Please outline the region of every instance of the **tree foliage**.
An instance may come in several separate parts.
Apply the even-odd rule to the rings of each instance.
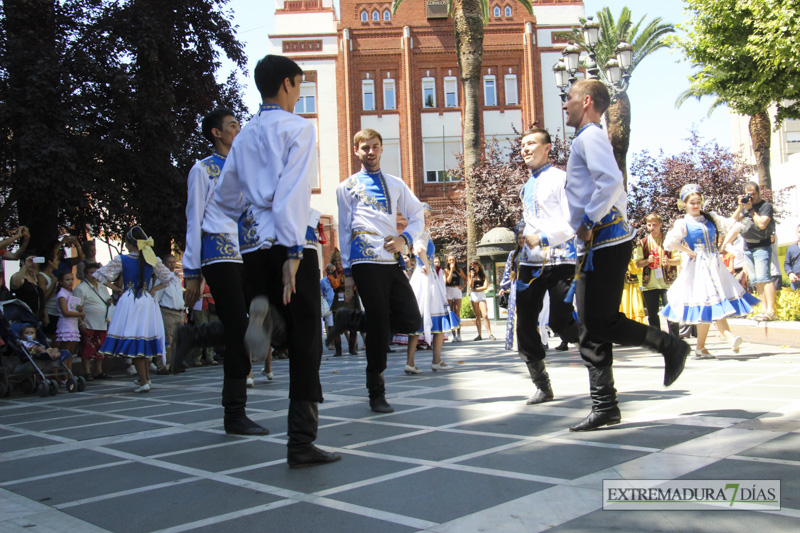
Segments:
[[[677,207],[680,189],[687,183],[698,183],[704,193],[706,211],[714,211],[723,216],[730,216],[736,209],[739,195],[743,194],[744,185],[752,171],[752,167],[744,163],[739,156],[713,142],[706,141],[694,130],[688,139],[689,147],[681,153],[674,155],[665,155],[662,150],[656,157],[645,150],[634,155],[631,170],[632,180],[629,188],[628,199],[628,218],[633,227],[644,228],[646,215],[654,211],[662,218],[665,231],[669,229],[675,220],[685,213]],[[764,197],[771,199],[771,191],[763,190]]]
[[[495,139],[487,141],[483,157],[473,169],[473,185],[479,193],[474,197],[473,206],[479,237],[495,227],[513,228],[522,218],[522,207],[519,195],[530,174],[520,154],[521,138],[517,137],[513,140],[502,144]],[[456,191],[449,203],[441,212],[436,214],[431,224],[431,236],[437,241],[446,243],[447,253],[452,253],[461,261],[467,258],[465,210],[466,206],[466,196],[464,192],[464,162],[463,155],[457,155],[458,166],[447,171],[455,178],[459,180]],[[550,155],[551,164],[565,170],[570,148],[557,134],[552,139],[553,145]]]
[[[155,239],[163,251],[172,238],[181,243],[184,235],[185,177],[194,161],[209,152],[207,144],[197,132],[201,117],[217,105],[226,105],[241,113],[245,112],[234,75],[219,83],[215,77],[223,53],[242,69],[246,59],[224,8],[229,0],[185,0],[177,3],[154,0],[4,0],[0,41],[0,102],[4,131],[0,139],[2,212],[4,222],[12,226],[18,222],[31,226],[34,245],[49,241],[60,225],[80,234],[119,236],[133,223],[140,223]]]

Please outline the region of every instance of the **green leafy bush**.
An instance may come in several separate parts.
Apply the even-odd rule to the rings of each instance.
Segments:
[[[800,321],[800,292],[785,288],[778,293],[776,300],[776,319],[783,321]],[[751,318],[763,312],[763,305],[759,305],[747,316]]]
[[[462,303],[460,311],[460,319],[474,319],[475,317],[474,311],[471,304],[470,300],[468,296],[464,296],[462,299]]]

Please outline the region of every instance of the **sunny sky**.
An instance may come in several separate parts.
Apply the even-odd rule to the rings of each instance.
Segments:
[[[681,56],[669,50],[660,50],[639,64],[632,77],[629,92],[632,109],[631,143],[629,153],[629,163],[633,154],[645,149],[655,152],[662,148],[667,154],[679,153],[688,145],[685,140],[694,125],[707,140],[715,140],[721,145],[730,147],[730,117],[726,107],[720,107],[708,118],[708,111],[711,101],[689,101],[677,110],[674,104],[679,94],[688,87],[687,75],[691,72],[691,64],[680,62]],[[273,12],[275,7],[275,0],[230,0],[229,7],[235,12],[235,22],[239,27],[239,38],[245,44],[248,57],[248,68],[251,73],[256,61],[267,52],[268,34],[275,33]],[[666,22],[677,24],[685,19],[682,0],[661,0],[657,2],[645,2],[641,0],[585,0],[587,15],[593,14],[608,5],[616,16],[626,5],[632,10],[635,21],[646,15],[646,21],[659,16]],[[257,110],[260,99],[253,83],[248,78],[245,102],[252,112]],[[549,70],[552,65],[542,65]]]

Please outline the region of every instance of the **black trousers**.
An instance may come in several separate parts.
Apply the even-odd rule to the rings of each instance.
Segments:
[[[367,373],[382,373],[387,365],[387,350],[392,333],[404,333],[415,332],[422,328],[423,323],[415,295],[403,270],[397,264],[383,264],[361,263],[352,266],[352,273],[364,307],[365,317]]]
[[[529,287],[523,291],[517,290],[516,299],[518,353],[525,362],[532,362],[543,360],[546,354],[541,341],[541,335],[537,328],[539,315],[542,309],[545,292],[550,294],[550,306],[549,321],[551,329],[563,340],[574,343],[579,341],[578,325],[574,317],[572,304],[564,302],[570,287],[575,270],[574,265],[564,264],[552,266],[545,266],[542,270],[541,275],[531,282],[533,274],[538,272],[540,268],[523,265],[519,266],[519,280],[524,283],[530,283]]]
[[[258,250],[243,255],[247,278],[253,296],[264,295],[270,300],[270,312],[278,312],[282,314],[287,326],[287,342],[286,346],[289,351],[290,381],[289,397],[293,400],[319,402],[323,401],[319,372],[322,354],[320,292],[319,286],[320,274],[316,250],[305,249],[295,279],[296,293],[292,295],[288,306],[283,305],[282,267],[287,258],[287,248],[276,244],[269,249]]]
[[[202,272],[214,298],[217,314],[224,327],[225,355],[223,362],[224,374],[226,378],[237,379],[246,379],[251,369],[250,359],[244,344],[244,338],[248,323],[245,293],[244,266],[240,263],[222,262],[201,267]]]
[[[642,291],[643,302],[648,314],[648,322],[650,326],[661,330],[659,310],[660,305],[668,305],[667,289],[651,289]],[[674,322],[668,321],[668,328],[671,335],[679,336],[679,324]]]
[[[628,346],[639,346],[644,343],[648,326],[629,319],[619,311],[627,268],[631,257],[633,240],[593,251],[593,270],[580,273],[576,291],[576,295],[579,318],[579,343],[581,356],[590,366],[601,367],[611,366],[613,362],[612,343]]]

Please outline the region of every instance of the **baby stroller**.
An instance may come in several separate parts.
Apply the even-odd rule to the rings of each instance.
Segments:
[[[0,397],[8,395],[17,386],[25,393],[37,392],[42,397],[57,395],[59,389],[58,376],[59,371],[67,376],[65,387],[68,392],[81,392],[85,389],[86,383],[83,377],[75,377],[63,361],[73,356],[67,351],[63,349],[60,359],[52,360],[46,353],[33,355],[21,344],[21,330],[28,326],[34,326],[36,330],[36,339],[43,347],[48,348],[48,341],[36,317],[25,303],[19,300],[0,301],[0,336],[5,344],[5,351],[0,370],[3,374],[0,380]]]

